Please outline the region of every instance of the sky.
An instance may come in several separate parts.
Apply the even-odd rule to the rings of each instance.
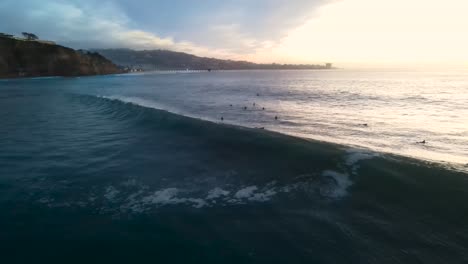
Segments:
[[[468,66],[468,0],[223,0],[99,0],[0,0],[0,32],[19,35],[23,31],[35,33],[42,39],[52,40],[63,45],[82,49],[103,48],[166,49],[186,52],[202,56],[247,60],[257,62],[302,63],[317,63],[332,62],[339,65],[459,65]]]

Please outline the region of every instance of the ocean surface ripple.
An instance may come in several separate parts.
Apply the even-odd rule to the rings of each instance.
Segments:
[[[152,74],[70,78],[6,80],[0,82],[0,242],[6,262],[31,262],[41,256],[57,263],[67,259],[80,264],[91,258],[97,262],[144,262],[151,261],[227,263],[462,263],[468,262],[468,192],[467,155],[468,78],[460,73],[315,71],[241,71],[183,74]],[[427,144],[415,143],[425,139]],[[33,254],[22,254],[24,249]]]

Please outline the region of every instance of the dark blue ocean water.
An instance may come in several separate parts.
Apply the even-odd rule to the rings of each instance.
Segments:
[[[420,146],[409,139],[414,131],[405,117],[395,121],[395,113],[389,116],[370,115],[372,104],[383,101],[380,95],[369,96],[367,90],[350,95],[340,89],[341,99],[325,93],[318,83],[369,82],[376,78],[376,73],[338,76],[314,72],[230,72],[179,74],[165,74],[10,80],[0,81],[0,256],[3,263],[352,263],[468,263],[468,176],[463,166],[465,134],[464,125],[449,123],[462,117],[454,109],[445,131],[435,125],[418,128],[432,136],[428,146]],[[335,103],[349,109],[354,104],[348,121],[334,107]],[[409,114],[431,109],[409,108],[411,103],[400,102]],[[402,142],[408,142],[408,152],[393,151]],[[450,104],[433,101],[438,113]],[[383,75],[377,84],[398,82]],[[392,122],[400,128],[393,135],[388,127]],[[442,150],[451,144],[458,145],[444,155]],[[359,125],[362,120],[370,120],[367,130]],[[386,141],[384,150],[371,145]],[[465,95],[460,95],[451,105],[462,102]],[[389,99],[398,97],[396,92],[387,92]],[[312,118],[321,118],[321,122],[312,122]],[[368,139],[353,141],[367,135]],[[290,136],[300,134],[303,138]]]

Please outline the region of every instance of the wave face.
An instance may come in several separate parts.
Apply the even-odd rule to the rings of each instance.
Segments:
[[[97,80],[93,79],[82,80],[76,83],[76,92],[143,102],[171,112],[213,121],[220,121],[223,117],[223,123],[252,127],[259,127],[291,135],[371,149],[375,151],[389,153],[445,163],[454,164],[463,169],[468,162],[468,133],[466,124],[468,123],[468,80],[465,72],[394,72],[342,71],[233,71],[228,72],[171,74],[148,74],[137,76],[119,76]],[[419,144],[423,139],[427,144]]]
[[[462,263],[468,259],[468,205],[468,176],[464,171],[450,169],[438,164],[324,142],[290,136],[271,131],[202,120],[161,110],[177,111],[138,96],[100,96],[78,93],[74,86],[83,84],[82,79],[21,80],[3,87],[0,102],[0,211],[0,244],[13,259],[28,260],[46,255],[53,247],[57,262],[76,255],[69,248],[82,252],[76,261],[83,261],[89,257],[101,261],[143,261],[156,260],[183,263],[188,261],[221,262],[362,263]],[[20,245],[34,255],[14,254]],[[106,245],[99,245],[98,241],[107,241]]]

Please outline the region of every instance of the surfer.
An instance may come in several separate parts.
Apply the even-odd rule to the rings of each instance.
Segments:
[[[416,143],[422,144],[425,144],[427,142],[424,140],[421,141]]]
[[[279,117],[275,116],[275,120],[278,120],[278,118]]]

